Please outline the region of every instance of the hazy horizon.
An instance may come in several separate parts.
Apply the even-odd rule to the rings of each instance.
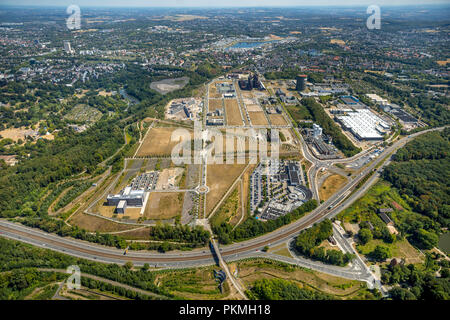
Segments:
[[[158,0],[154,1],[136,0],[125,1],[123,0],[81,0],[77,1],[71,0],[67,1],[45,0],[41,1],[25,0],[5,0],[0,6],[23,6],[38,7],[42,6],[61,7],[65,7],[73,4],[85,7],[137,7],[160,8],[185,8],[194,7],[208,8],[257,7],[320,7],[327,6],[338,7],[361,6],[377,5],[382,6],[416,6],[439,5],[449,5],[448,1],[441,0],[421,1],[399,0],[380,0],[382,1],[349,0],[344,2],[335,0],[317,0],[312,5],[310,1],[281,0],[277,1],[271,0],[249,0],[245,2],[234,0],[230,0],[220,5],[212,4],[210,0]]]

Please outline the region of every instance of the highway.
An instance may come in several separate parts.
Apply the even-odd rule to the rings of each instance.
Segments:
[[[62,237],[1,219],[0,220],[0,236],[9,238],[74,256],[101,262],[123,264],[130,260],[136,267],[148,263],[151,267],[166,268],[184,268],[215,264],[212,254],[208,248],[185,251],[163,253],[144,251],[131,251],[125,255],[122,250],[90,243],[66,237]],[[445,129],[441,127],[420,132],[399,140],[389,147],[354,179],[350,181],[340,190],[310,213],[294,222],[272,232],[253,239],[221,247],[220,252],[225,262],[251,257],[261,257],[261,249],[265,246],[291,241],[302,230],[324,219],[333,217],[347,207],[368,190],[376,181],[379,175],[378,170],[355,191],[358,184],[377,166],[381,168],[390,162],[381,163],[393,153],[413,138],[426,132]],[[332,274],[335,269],[330,266],[324,266],[322,271]],[[277,256],[279,260],[288,262],[286,257]],[[298,260],[294,260],[289,262],[297,264]],[[351,277],[355,277],[354,273]]]

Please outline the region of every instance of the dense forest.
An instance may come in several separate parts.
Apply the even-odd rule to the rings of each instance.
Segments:
[[[322,106],[315,101],[314,98],[303,98],[301,101],[302,105],[306,106],[309,112],[312,116],[314,121],[322,127],[324,133],[331,136],[333,140],[333,144],[341,151],[343,152],[346,157],[350,157],[360,152],[362,150],[354,146],[352,142],[344,135],[339,127],[326,113],[323,109]]]
[[[97,165],[109,156],[123,144],[123,131],[117,124],[106,122],[99,122],[96,126],[82,133],[76,133],[69,128],[59,133],[59,138],[54,141],[47,141],[39,140],[34,146],[29,148],[29,158],[18,165],[1,171],[0,178],[0,213],[0,217],[13,217],[19,215],[32,215],[37,213],[38,207],[37,202],[47,187],[64,180],[71,176],[85,172],[94,172]]]
[[[450,218],[450,158],[448,153],[450,149],[450,128],[443,131],[427,133],[417,138],[398,151],[391,164],[384,169],[383,178],[391,183],[399,192],[415,212],[420,214],[419,217],[412,215],[399,225],[400,230],[409,235],[412,242],[421,248],[429,249],[436,245],[440,228],[449,228]]]
[[[307,229],[302,231],[295,241],[295,249],[301,254],[312,259],[321,261],[328,264],[343,266],[347,265],[355,256],[346,252],[345,254],[338,250],[327,250],[319,246],[323,241],[331,237],[333,234],[332,224],[330,220],[327,219]]]

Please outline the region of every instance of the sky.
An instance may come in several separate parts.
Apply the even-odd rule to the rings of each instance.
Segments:
[[[30,5],[34,6],[38,5],[47,6],[67,6],[74,4],[83,7],[93,6],[116,7],[209,7],[235,7],[242,6],[246,7],[269,6],[310,6],[314,5],[327,6],[362,6],[377,5],[381,6],[402,5],[415,5],[438,4],[448,4],[450,0],[244,0],[186,0],[1,0],[1,5]]]

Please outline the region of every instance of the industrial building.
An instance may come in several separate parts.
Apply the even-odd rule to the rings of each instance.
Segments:
[[[223,118],[209,118],[206,120],[206,124],[209,125],[224,125],[224,121]]]
[[[369,109],[361,109],[349,112],[345,115],[336,116],[337,121],[341,124],[344,129],[351,131],[356,138],[360,140],[382,140],[384,135],[390,130],[390,126],[383,120],[376,115]]]
[[[144,202],[145,191],[143,190],[134,190],[133,191],[131,187],[125,187],[119,194],[113,195],[108,195],[107,198],[107,205],[110,206],[116,206],[118,205],[120,201],[125,201],[127,205],[127,206],[142,207],[142,206]]]
[[[353,106],[360,105],[360,100],[353,96],[341,96],[340,98],[341,100],[344,104]]]
[[[306,134],[305,140],[309,146],[316,150],[317,152],[313,150],[317,157],[322,158],[331,158],[336,156],[336,151],[335,147],[331,144],[332,140],[329,136],[323,134],[323,129],[317,124],[313,123],[313,129],[304,129],[305,136]]]
[[[119,192],[121,193],[114,195],[108,194],[106,200],[108,206],[116,206],[115,212],[120,214],[124,214],[127,207],[143,207],[149,194],[149,191],[154,190],[159,177],[159,173],[155,171],[143,173],[132,180],[131,184]]]

